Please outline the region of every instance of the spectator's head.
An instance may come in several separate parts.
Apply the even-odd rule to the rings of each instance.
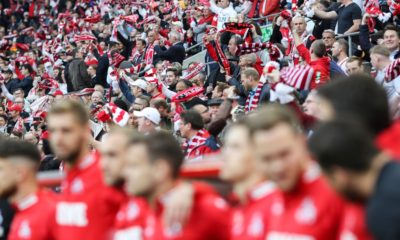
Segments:
[[[97,65],[90,65],[87,69],[88,73],[90,76],[90,77],[94,77],[96,75]]]
[[[114,127],[103,139],[100,146],[101,160],[101,166],[105,183],[110,186],[122,186],[123,180],[122,172],[125,162],[125,156],[128,145],[131,139],[137,136],[136,132],[130,129],[126,128]]]
[[[73,57],[76,58],[80,59],[83,58],[83,53],[82,49],[81,49],[78,47],[74,49],[73,52]]]
[[[223,101],[221,98],[216,98],[208,101],[209,111],[211,115],[211,119],[214,120],[215,120],[220,107]]]
[[[248,54],[240,56],[239,61],[239,66],[242,68],[251,67],[255,65],[257,61],[257,55],[254,53],[250,53],[252,54]]]
[[[99,84],[97,84],[94,86],[94,90],[99,92],[103,94],[105,93],[105,90],[103,86]]]
[[[383,34],[384,40],[384,45],[391,53],[399,48],[400,40],[400,33],[398,29],[392,25],[387,25],[384,30],[384,36]]]
[[[303,173],[310,158],[309,157],[306,144],[306,139],[299,129],[300,126],[295,114],[287,107],[280,105],[268,105],[253,115],[249,116],[248,123],[252,140],[254,144],[254,150],[256,154],[256,158],[259,162],[259,168],[264,175],[270,180],[275,182],[280,189],[286,192],[292,191],[296,186]]]
[[[368,174],[374,159],[378,156],[379,151],[375,145],[372,136],[358,124],[342,118],[339,120],[335,120],[327,122],[316,129],[309,140],[310,149],[316,159],[319,163],[328,179],[332,187],[350,201],[365,202],[370,196],[371,192],[360,191],[363,189],[373,189],[373,186],[365,186],[366,182],[361,180]],[[376,180],[374,180],[369,184],[375,184]]]
[[[224,90],[230,87],[229,86],[227,83],[223,82],[218,82],[212,93],[212,97],[213,99],[216,98],[222,98]]]
[[[200,114],[202,118],[204,123],[207,124],[211,122],[211,114],[209,110],[208,106],[206,106],[202,104],[198,104],[194,106],[193,107],[192,109]]]
[[[26,189],[37,183],[36,176],[41,158],[40,154],[36,146],[28,142],[11,139],[2,139],[0,146],[0,176],[2,180],[0,186],[0,196],[3,198],[9,198],[17,195],[26,194]]]
[[[176,85],[176,91],[179,92],[187,89],[193,86],[193,84],[188,80],[179,80],[177,84]]]
[[[153,44],[156,38],[156,33],[153,31],[149,31],[147,35],[147,37],[148,45]]]
[[[305,113],[308,115],[315,117],[319,119],[320,115],[319,110],[319,101],[316,90],[312,90],[308,95],[302,106],[303,108],[304,113]]]
[[[322,35],[322,39],[324,43],[326,48],[328,49],[332,48],[335,41],[335,34],[333,30],[329,29],[326,30],[325,29]]]
[[[317,59],[324,57],[326,54],[326,48],[324,42],[321,40],[317,40],[313,42],[310,48],[311,57]]]
[[[14,99],[14,103],[17,105],[18,105],[23,109],[24,109],[25,101],[24,103],[24,98],[20,97],[18,97]]]
[[[181,121],[180,126],[179,128],[181,137],[185,138],[186,139],[190,139],[194,136],[195,136],[198,131],[204,128],[204,124],[202,116],[197,111],[193,110],[189,110],[182,113],[181,114]]]
[[[374,79],[366,75],[354,75],[338,80],[325,85],[318,89],[318,94],[320,97],[320,108],[322,120],[327,120],[335,118],[342,118],[351,117],[357,120],[358,123],[366,126],[369,130],[375,134],[377,134],[387,128],[390,124],[389,107],[386,92]]]
[[[220,0],[218,3],[221,8],[228,8],[230,4],[230,1],[228,0]]]
[[[150,106],[158,110],[160,114],[161,117],[168,117],[169,107],[169,106],[166,100],[164,99],[155,99],[151,101]]]
[[[202,71],[203,72],[198,73],[196,76],[191,79],[192,84],[199,87],[203,87],[207,76],[206,73]]]
[[[23,109],[20,105],[14,104],[8,108],[10,117],[14,119],[14,120],[18,118],[23,110]]]
[[[23,139],[24,140],[33,144],[36,145],[38,144],[38,139],[33,133],[29,132],[28,132],[24,134]]]
[[[173,44],[180,41],[181,39],[181,38],[180,34],[176,31],[173,31],[169,32],[168,36],[169,40],[171,43],[172,44]]]
[[[177,70],[173,68],[168,68],[166,71],[166,77],[165,79],[168,86],[172,86],[176,84],[179,78]]]
[[[334,42],[332,49],[332,56],[335,57],[343,56],[347,57],[348,48],[348,44],[346,40],[342,39],[340,39]]]
[[[241,78],[244,86],[247,91],[253,90],[253,89],[257,87],[258,84],[260,79],[260,75],[256,69],[252,68],[246,68],[241,74]]]
[[[91,98],[92,104],[96,105],[100,103],[103,103],[104,99],[104,97],[102,93],[98,91],[94,91],[91,96]]]
[[[390,63],[390,53],[389,49],[383,46],[378,45],[371,48],[370,53],[371,61],[371,65],[377,69],[378,70],[382,70],[387,67]]]
[[[8,69],[7,70],[3,70],[2,72],[5,80],[7,81],[7,80],[11,79],[12,75],[12,71]]]
[[[89,124],[89,114],[84,106],[78,102],[70,100],[63,100],[65,101],[54,102],[47,115],[47,119],[50,143],[55,154],[60,160],[64,161],[68,164],[73,165],[77,163],[77,161],[86,155],[90,141],[91,135]]]
[[[14,90],[13,94],[14,98],[19,98],[17,97],[23,98],[25,97],[25,93],[23,89],[22,88],[18,88]]]
[[[301,36],[306,30],[306,22],[304,17],[300,16],[295,16],[292,20],[292,26],[297,33]]]
[[[139,97],[135,98],[135,100],[131,107],[132,109],[132,110],[136,111],[140,111],[147,107],[149,107],[149,101],[148,97],[144,96]]]
[[[142,39],[138,39],[137,41],[136,39],[136,47],[139,52],[142,52],[146,47],[146,41]]]
[[[347,74],[351,75],[355,74],[359,74],[364,73],[363,65],[362,64],[362,59],[358,57],[353,56],[349,58],[346,63]]]
[[[146,90],[148,85],[147,81],[146,81],[142,79],[138,79],[132,83],[131,86],[131,91],[133,96],[138,97],[142,96]]]
[[[26,76],[30,75],[33,71],[33,70],[32,66],[28,64],[25,64],[23,65],[21,71],[22,69],[22,73],[25,77]]]
[[[230,39],[228,45],[228,52],[232,55],[234,56],[236,53],[238,46],[238,45],[243,43],[243,39],[238,35],[233,35]]]
[[[7,125],[7,119],[8,119],[6,115],[2,114],[0,116],[0,127],[3,127]]]
[[[222,164],[220,172],[220,176],[222,180],[234,183],[242,182],[255,174],[257,168],[253,148],[251,142],[249,130],[247,127],[242,121],[238,121],[230,126],[226,132],[224,146],[222,150],[223,158],[224,160]]]
[[[160,114],[157,109],[149,107],[147,107],[140,111],[135,111],[134,114],[138,119],[138,132],[146,134],[151,133],[157,131],[157,127],[159,126],[161,118]]]
[[[169,186],[178,178],[184,158],[181,147],[175,137],[166,132],[157,132],[145,137],[133,139],[130,143],[127,154],[127,158],[124,173],[126,183],[125,188],[129,195],[140,196],[150,198],[156,197],[155,194],[165,191],[166,185]],[[146,182],[142,180],[146,178]]]

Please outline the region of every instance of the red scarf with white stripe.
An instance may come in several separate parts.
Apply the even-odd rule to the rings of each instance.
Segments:
[[[147,65],[151,65],[153,63],[154,49],[154,44],[150,44],[152,45],[149,45],[146,51],[145,58],[145,64]]]
[[[252,111],[256,109],[258,106],[261,94],[264,83],[261,81],[259,81],[259,82],[256,89],[252,99],[250,102],[251,97],[250,92],[246,100],[245,111],[247,113]]]
[[[201,129],[203,130],[199,130],[193,138],[183,144],[183,149],[185,150],[186,156],[190,156],[191,152],[196,148],[204,144],[205,142],[210,136],[209,132],[205,129]]]

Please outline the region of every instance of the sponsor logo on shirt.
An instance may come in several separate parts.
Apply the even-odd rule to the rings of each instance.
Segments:
[[[305,235],[299,234],[284,233],[276,232],[270,232],[267,237],[266,240],[314,240],[316,239],[312,236]]]
[[[243,214],[241,212],[237,211],[235,211],[235,213],[233,215],[233,223],[232,234],[235,235],[241,235],[243,231],[243,227],[244,223],[243,224],[244,219],[243,218]]]
[[[75,203],[74,203],[61,202],[57,204],[57,209],[56,220],[59,225],[72,226],[84,227],[88,225],[87,212],[87,206],[86,204],[81,202]]]
[[[141,228],[136,226],[137,227],[133,227],[123,230],[117,231],[114,237],[114,240],[142,240],[142,230]]]
[[[127,218],[128,220],[132,220],[136,218],[137,216],[138,218],[139,212],[139,208],[136,203],[132,202],[130,202],[128,206],[127,214]]]
[[[248,231],[248,235],[254,237],[259,237],[262,235],[264,227],[261,214],[259,213],[255,213],[252,217],[249,227],[247,231]]]
[[[79,193],[83,192],[84,188],[84,185],[82,180],[78,178],[74,180],[73,181],[71,185],[71,192],[74,193]]]
[[[299,223],[304,224],[311,224],[315,223],[317,216],[317,210],[313,201],[311,198],[304,198],[304,199],[297,210],[295,214],[295,218]]]
[[[18,234],[18,238],[19,237],[22,239],[26,238],[30,238],[31,236],[31,230],[29,224],[29,222],[25,220],[25,221],[22,222],[19,228]]]
[[[352,233],[348,231],[347,231],[343,233],[342,233],[340,237],[340,240],[357,240],[357,237]]]

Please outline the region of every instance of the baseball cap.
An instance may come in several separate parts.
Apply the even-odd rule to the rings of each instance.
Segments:
[[[131,86],[136,86],[146,91],[147,85],[148,84],[145,80],[141,79],[138,79],[132,83],[131,82]]]
[[[140,111],[134,111],[134,116],[139,117],[144,117],[149,120],[153,122],[154,124],[159,125],[161,119],[160,114],[157,109],[151,107],[147,107]]]
[[[20,105],[14,104],[12,106],[7,109],[10,111],[15,111],[22,112],[22,107]]]

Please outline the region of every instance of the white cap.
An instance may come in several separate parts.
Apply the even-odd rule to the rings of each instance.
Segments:
[[[160,114],[157,109],[151,107],[147,107],[140,111],[134,111],[134,116],[139,117],[143,117],[149,120],[154,123],[154,124],[159,125],[161,119]]]
[[[132,82],[131,81],[131,86],[136,86],[146,91],[147,87],[147,83],[148,85],[147,81],[146,81],[142,79],[137,79],[136,81]]]

